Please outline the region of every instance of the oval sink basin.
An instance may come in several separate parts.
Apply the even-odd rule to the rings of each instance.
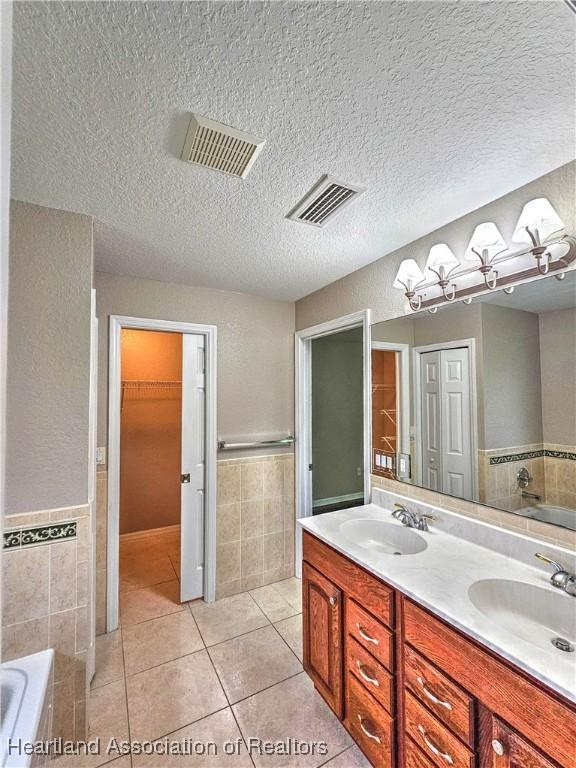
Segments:
[[[576,646],[576,599],[559,591],[555,592],[527,583],[502,579],[487,579],[473,583],[469,589],[469,597],[475,607],[496,624],[518,637],[539,647],[548,647],[556,637],[567,641]]]
[[[360,519],[346,521],[340,525],[340,534],[350,542],[364,548],[384,554],[395,555],[406,555],[418,553],[426,549],[427,543],[424,538],[411,529],[372,519]]]

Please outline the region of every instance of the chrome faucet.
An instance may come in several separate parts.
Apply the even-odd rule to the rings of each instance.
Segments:
[[[563,590],[569,595],[576,597],[576,574],[571,573],[558,562],[541,553],[535,553],[535,557],[544,562],[550,565],[554,568],[554,572],[550,578],[551,584],[555,587]]]
[[[392,516],[399,520],[404,526],[423,531],[429,531],[427,521],[436,519],[433,516],[425,514],[419,514],[409,510],[403,504],[395,503],[396,510],[392,512]]]

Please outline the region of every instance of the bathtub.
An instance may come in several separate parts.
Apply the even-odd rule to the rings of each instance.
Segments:
[[[522,508],[517,511],[518,514],[538,520],[576,530],[576,511],[564,507],[541,504]]]
[[[50,649],[34,654],[0,664],[0,693],[1,699],[0,724],[0,756],[2,768],[16,768],[45,765],[49,760],[45,755],[27,755],[10,749],[11,744],[47,741],[51,738],[51,706],[54,651]]]

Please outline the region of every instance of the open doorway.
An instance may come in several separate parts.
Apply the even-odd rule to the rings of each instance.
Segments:
[[[169,600],[177,604],[199,598],[211,602],[215,597],[216,418],[216,327],[118,316],[110,316],[110,327],[108,537],[107,558],[107,631],[117,629],[120,611],[128,610],[134,601],[132,591],[141,588],[152,589],[162,601]]]
[[[364,504],[364,436],[363,397],[364,372],[363,353],[363,329],[362,326],[313,339],[311,343],[311,389],[312,393],[311,414],[312,478],[312,502],[314,515]]]
[[[368,502],[370,491],[370,467],[371,453],[370,444],[371,396],[370,392],[371,370],[370,327],[370,310],[363,310],[321,324],[297,331],[295,337],[296,380],[295,385],[296,445],[296,519],[308,517],[314,514],[313,497],[313,452],[312,413],[313,409],[312,380],[313,342],[319,339],[358,329],[362,339],[362,438],[363,451],[362,470],[363,501]],[[302,566],[302,537],[301,530],[298,526],[296,533],[296,575],[300,577]],[[346,441],[346,435],[339,435],[339,441]]]
[[[182,334],[123,328],[121,334],[120,487],[120,592],[143,586],[166,583],[167,596],[179,597],[180,566],[181,498],[182,370]]]

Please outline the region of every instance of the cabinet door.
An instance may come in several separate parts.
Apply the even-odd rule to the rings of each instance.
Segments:
[[[317,689],[340,719],[342,716],[342,687],[343,665],[342,640],[342,593],[334,584],[304,561],[302,582],[303,598],[303,642],[304,668],[312,679]]]
[[[484,729],[482,740],[482,768],[558,768],[557,764],[552,762],[536,749],[526,740],[493,715],[487,715],[488,727]]]

